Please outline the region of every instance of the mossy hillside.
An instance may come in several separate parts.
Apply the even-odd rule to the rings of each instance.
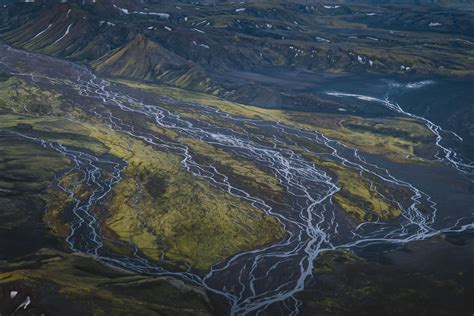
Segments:
[[[20,258],[11,263],[5,264],[0,267],[0,298],[2,311],[13,311],[28,295],[32,301],[29,310],[40,314],[61,315],[65,314],[72,315],[212,315],[213,311],[206,293],[200,288],[186,284],[176,279],[165,277],[150,277],[142,276],[115,269],[98,262],[92,257],[76,254],[66,254],[58,251],[43,249],[33,254]],[[9,296],[10,291],[18,291],[18,298],[11,300]]]
[[[111,153],[128,161],[129,165],[124,173],[124,178],[113,190],[114,194],[109,203],[110,216],[106,221],[106,226],[121,238],[134,243],[148,256],[157,260],[165,259],[186,261],[198,269],[207,269],[211,265],[235,253],[261,246],[283,237],[284,233],[280,225],[275,219],[266,216],[259,210],[211,186],[207,181],[192,176],[182,169],[179,157],[159,151],[138,141],[106,131],[97,131],[96,137],[110,146]]]
[[[133,78],[143,80],[153,80],[162,82],[182,88],[204,92],[213,92],[220,89],[218,85],[212,81],[198,65],[188,61],[170,51],[140,33],[132,41],[102,57],[92,63],[92,68],[99,73],[114,77],[129,78]]]
[[[56,89],[45,89],[35,86],[15,77],[11,77],[6,82],[0,82],[0,128],[15,128],[15,132],[27,133],[31,136],[41,138],[71,146],[86,148],[98,154],[104,154],[107,148],[102,144],[88,136],[87,127],[83,125],[80,120],[85,119],[85,114],[77,107],[65,101],[64,96],[57,92]],[[21,124],[20,128],[17,128],[17,124]]]
[[[46,212],[44,215],[44,220],[54,235],[60,237],[65,238],[69,235],[70,227],[68,223],[64,220],[65,212],[70,206],[71,208],[73,202],[68,194],[61,190],[57,188],[53,188],[51,187],[48,192],[48,196],[46,208]]]
[[[411,141],[425,141],[432,138],[432,133],[423,124],[413,124],[417,121],[407,118],[366,118],[362,119],[350,118],[346,120],[340,121],[340,125],[344,128],[351,130],[373,133],[401,138]]]
[[[99,20],[77,6],[62,3],[49,8],[47,12],[44,11],[33,18],[31,16],[25,21],[19,25],[19,29],[2,33],[2,39],[26,50],[39,52],[56,56],[67,57],[74,57],[80,60],[86,57],[97,56],[100,52],[104,53],[104,48],[100,46],[105,44],[102,38],[93,38],[93,34],[97,34],[99,27]],[[98,47],[94,50],[90,48],[89,43],[95,43]],[[36,13],[42,9],[35,8]]]
[[[400,117],[388,119],[382,118],[365,118],[350,116],[330,115],[332,114],[324,115],[308,113],[287,113],[289,122],[310,130],[314,130],[322,133],[327,136],[340,141],[344,144],[365,151],[369,153],[378,154],[395,161],[402,162],[422,162],[424,157],[417,156],[418,151],[423,152],[425,147],[430,143],[434,144],[434,139],[430,131],[423,125],[415,120]],[[327,119],[330,124],[320,122]]]
[[[48,225],[53,233],[57,236],[64,238],[68,236],[70,227],[68,222],[69,212],[74,206],[76,202],[71,196],[62,189],[59,188],[59,184],[62,188],[66,188],[70,192],[74,192],[74,197],[83,201],[88,199],[91,194],[91,190],[83,181],[84,173],[77,171],[73,171],[57,179],[58,185],[50,186],[48,192],[47,211],[44,217],[44,220]]]

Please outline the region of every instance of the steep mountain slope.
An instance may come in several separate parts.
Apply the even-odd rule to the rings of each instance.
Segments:
[[[114,30],[111,23],[101,20],[79,7],[66,4],[52,5],[40,15],[17,28],[4,34],[4,40],[24,49],[57,56],[88,60],[98,58],[123,42],[126,38],[126,34],[120,34],[120,30]]]
[[[211,69],[217,68],[247,70],[275,68],[279,69],[301,68],[317,72],[342,73],[422,73],[459,74],[472,73],[474,66],[466,57],[466,51],[470,46],[468,38],[462,38],[458,35],[472,36],[474,32],[471,13],[440,8],[428,10],[423,7],[409,7],[344,5],[333,7],[319,3],[308,5],[286,2],[265,3],[257,1],[241,4],[226,3],[209,6],[180,4],[147,4],[140,6],[134,1],[86,3],[72,1],[65,4],[36,5],[36,11],[43,13],[18,27],[8,16],[21,16],[31,14],[31,7],[27,4],[17,7],[8,7],[3,24],[15,30],[3,34],[2,38],[10,44],[27,49],[71,58],[96,59],[125,44],[141,33],[168,50],[184,59]],[[457,34],[456,38],[442,34]]]
[[[474,6],[474,0],[340,0],[337,2],[346,3],[361,3],[377,5],[386,4],[395,4],[400,5],[398,4],[409,5],[434,5],[450,7],[470,7]]]
[[[211,92],[218,89],[217,85],[212,83],[200,66],[188,61],[164,48],[159,44],[148,39],[146,36],[140,34],[124,46],[117,49],[93,62],[92,67],[100,73],[116,77],[126,77],[145,80],[156,81],[173,85],[183,88],[205,92]]]
[[[81,1],[72,0],[59,4],[55,1],[44,0],[33,3],[7,4],[0,14],[0,39],[13,46],[86,63],[98,72],[113,77],[138,79],[216,95],[229,100],[262,106],[336,113],[340,110],[332,101],[313,92],[329,77],[350,77],[354,75],[372,77],[396,76],[402,80],[417,80],[412,78],[442,76],[466,77],[474,75],[474,17],[472,11],[436,6],[421,6],[406,2],[402,5],[382,4],[376,6],[342,2],[334,5],[313,1],[302,3],[298,1],[253,1],[242,3],[223,1],[198,3],[130,0]],[[358,113],[371,115],[381,111],[375,108],[365,107],[362,112],[359,106]]]

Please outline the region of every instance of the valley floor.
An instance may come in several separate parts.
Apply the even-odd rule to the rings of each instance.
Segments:
[[[453,239],[449,235],[472,231],[472,164],[466,163],[443,141],[447,136],[422,119],[396,110],[388,117],[266,109],[236,103],[200,93],[136,81],[101,78],[82,65],[2,46],[0,68],[0,174],[1,223],[0,306],[7,312],[60,314],[65,310],[81,314],[222,314],[309,314],[335,315],[361,309],[359,296],[378,312],[382,301],[389,301],[384,308],[406,302],[404,312],[418,311],[414,301],[430,302],[442,292],[455,291],[442,310],[446,313],[470,308],[464,297],[469,293],[471,238]],[[422,295],[396,295],[382,287],[405,287],[410,293],[431,288]],[[443,275],[438,275],[437,269],[444,265],[445,256],[458,256]],[[335,96],[336,104],[351,104],[343,98],[362,98],[348,94]],[[381,254],[379,247],[398,248],[406,244],[404,249]],[[427,256],[440,259],[418,268]],[[392,106],[376,99],[367,102]],[[353,274],[366,276],[354,281]],[[397,273],[403,281],[389,277]],[[438,235],[450,237],[443,241]]]

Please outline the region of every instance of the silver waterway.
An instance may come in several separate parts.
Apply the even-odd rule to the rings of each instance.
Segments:
[[[68,172],[80,172],[83,176],[81,183],[93,188],[86,198],[75,196],[72,188],[62,187],[75,201],[70,234],[67,239],[71,249],[91,254],[101,261],[133,271],[154,275],[171,275],[204,287],[227,301],[232,315],[258,314],[264,311],[271,311],[272,315],[297,315],[301,304],[295,297],[312,275],[314,259],[323,251],[345,248],[358,248],[381,244],[402,244],[409,241],[425,239],[442,232],[470,230],[474,228],[472,214],[448,218],[439,214],[437,205],[430,195],[406,180],[402,180],[387,168],[370,161],[360,152],[320,133],[285,125],[279,122],[238,117],[201,104],[180,101],[166,96],[150,99],[131,89],[112,84],[106,80],[99,78],[85,67],[49,57],[25,52],[2,46],[0,50],[0,67],[30,83],[60,90],[84,110],[115,130],[180,156],[182,167],[195,176],[205,178],[214,186],[257,207],[267,214],[275,217],[285,228],[287,235],[285,239],[262,248],[237,254],[225,261],[214,265],[208,272],[201,273],[190,268],[186,271],[170,271],[141,255],[138,249],[132,257],[113,253],[106,249],[96,213],[92,211],[121,179],[121,173],[127,162],[95,156],[91,153],[27,135],[22,136],[63,154],[75,163]],[[335,178],[291,148],[298,146],[303,152],[311,149],[294,143],[291,139],[303,140],[326,148],[324,155],[356,171],[370,182],[380,197],[398,206],[402,215],[397,220],[368,222],[352,227],[339,218],[332,196],[341,189]],[[162,137],[132,124],[131,116],[143,117],[159,126],[207,143],[227,151],[240,158],[253,161],[273,174],[287,193],[288,199],[284,203],[273,201],[271,197],[257,196],[234,183],[225,172],[212,163],[199,161],[185,144]],[[436,144],[444,154],[436,158],[463,174],[472,175],[473,165],[463,159],[451,149],[444,146],[440,127],[421,117],[411,116],[424,122],[436,136]],[[224,127],[197,119],[183,118],[169,106],[191,108],[194,112],[224,120],[239,128]],[[403,114],[410,115],[388,100],[368,100],[386,105]],[[405,194],[401,197],[380,189],[379,183]],[[366,96],[332,93],[339,97],[371,98]],[[245,126],[262,131],[262,136],[248,131]]]

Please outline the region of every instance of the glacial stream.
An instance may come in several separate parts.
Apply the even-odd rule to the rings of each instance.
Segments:
[[[145,258],[137,251],[133,257],[112,253],[104,247],[104,237],[97,222],[97,215],[91,211],[121,179],[121,172],[126,165],[123,161],[106,160],[50,141],[24,136],[64,155],[74,162],[69,172],[80,172],[83,176],[81,182],[92,189],[86,198],[77,196],[67,186],[60,187],[75,200],[74,216],[67,241],[73,250],[88,253],[107,263],[133,271],[154,275],[171,275],[204,287],[210,292],[223,298],[229,304],[231,315],[257,315],[264,311],[277,315],[297,315],[301,304],[295,297],[312,275],[314,259],[323,251],[345,248],[359,248],[379,244],[401,244],[414,240],[422,240],[443,232],[460,232],[474,229],[473,215],[468,212],[462,216],[447,217],[439,212],[437,202],[426,192],[415,185],[394,175],[392,171],[371,161],[362,153],[322,134],[286,125],[278,122],[244,118],[230,115],[214,108],[195,103],[184,102],[165,96],[152,101],[142,99],[130,89],[124,90],[93,74],[85,67],[41,55],[28,53],[3,46],[0,50],[0,68],[33,84],[51,86],[74,95],[75,100],[83,109],[115,130],[181,156],[182,167],[195,176],[204,178],[217,188],[252,204],[278,220],[285,228],[287,235],[285,239],[262,248],[237,254],[225,261],[217,264],[203,275],[190,268],[187,272],[169,271]],[[402,215],[396,220],[363,223],[354,228],[342,223],[338,216],[333,196],[341,189],[334,178],[301,154],[309,148],[299,147],[300,151],[293,150],[294,145],[287,136],[324,147],[329,158],[357,172],[371,183],[375,180],[392,190],[381,190],[377,184],[373,185],[380,197],[398,206]],[[137,115],[153,120],[156,126],[172,130],[178,134],[205,142],[243,159],[250,160],[274,174],[289,196],[284,205],[264,196],[256,196],[233,183],[225,173],[213,164],[198,161],[188,146],[177,141],[165,139],[154,133],[138,128],[126,120],[127,115]],[[474,166],[444,144],[443,138],[447,132],[427,119],[404,112],[402,107],[389,101],[340,92],[332,94],[342,98],[363,98],[386,106],[399,113],[422,121],[435,135],[439,152],[436,158],[457,172],[472,178]],[[229,122],[234,126],[249,126],[273,136],[271,141],[244,128],[232,129],[196,119],[186,118],[162,106],[163,103],[184,107],[192,107],[194,112]],[[393,191],[404,192],[403,198],[393,195]]]

